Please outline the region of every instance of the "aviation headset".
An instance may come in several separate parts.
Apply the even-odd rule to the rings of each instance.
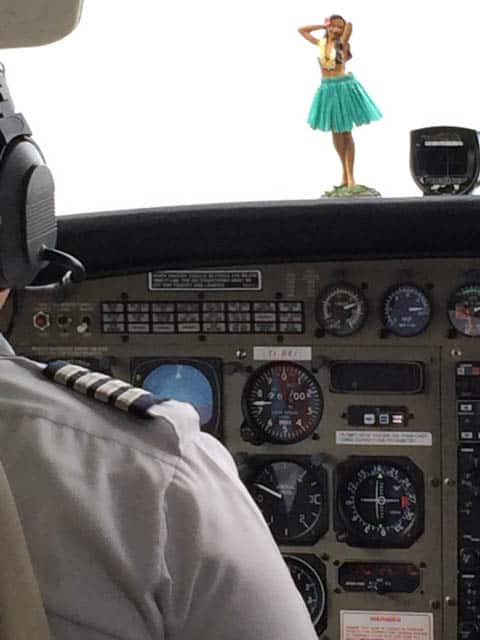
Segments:
[[[20,289],[32,282],[40,270],[52,262],[69,269],[62,282],[83,280],[85,273],[84,267],[77,259],[54,248],[57,240],[57,225],[55,215],[54,192],[54,183],[52,175],[37,144],[33,140],[31,131],[23,115],[15,112],[6,80],[4,64],[0,63],[0,289],[8,288]]]

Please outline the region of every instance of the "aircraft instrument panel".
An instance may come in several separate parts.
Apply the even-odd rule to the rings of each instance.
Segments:
[[[191,402],[199,412],[201,428],[225,444],[236,461],[241,478],[261,512],[306,603],[319,637],[330,639],[480,639],[480,272],[476,260],[457,258],[254,265],[215,269],[169,270],[88,280],[63,292],[27,291],[17,312],[11,339],[18,353],[43,361],[66,359],[131,382],[160,396]]]

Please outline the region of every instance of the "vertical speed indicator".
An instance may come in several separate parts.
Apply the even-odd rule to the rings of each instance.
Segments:
[[[310,436],[319,424],[323,410],[323,396],[319,385],[313,375],[305,368],[295,363],[280,361],[261,366],[251,376],[245,386],[242,401],[243,412],[248,425],[267,440],[273,443],[290,444],[298,442]]]
[[[325,629],[326,623],[326,606],[327,602],[325,568],[314,554],[284,554],[283,556],[295,584],[305,602],[318,635]]]

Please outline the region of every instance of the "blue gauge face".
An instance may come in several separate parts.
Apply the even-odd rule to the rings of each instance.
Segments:
[[[187,402],[193,405],[199,414],[201,426],[209,423],[213,416],[214,398],[212,387],[206,376],[198,369],[192,365],[170,363],[159,365],[145,377],[143,384],[143,388],[162,398],[167,398]]]
[[[430,301],[426,293],[418,286],[411,284],[404,284],[393,287],[388,291],[384,301],[383,311],[384,317],[384,324],[387,329],[397,336],[409,337],[417,335],[424,331],[430,322],[431,316],[431,306]]]

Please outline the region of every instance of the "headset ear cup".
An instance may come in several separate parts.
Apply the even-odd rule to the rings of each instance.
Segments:
[[[0,160],[0,288],[21,288],[32,282],[37,274],[47,264],[39,257],[42,247],[53,248],[56,242],[57,232],[54,203],[54,184],[52,174],[46,165],[38,148],[32,140],[18,139],[8,145]]]

